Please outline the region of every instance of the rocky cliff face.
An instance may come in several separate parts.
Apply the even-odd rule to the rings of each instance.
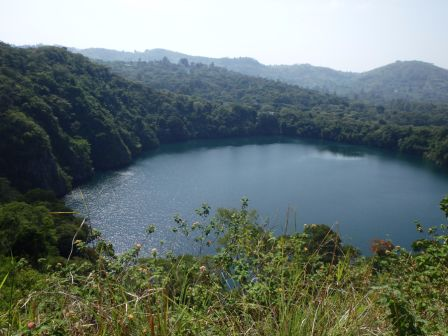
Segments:
[[[61,195],[67,192],[70,187],[70,180],[59,166],[53,154],[49,138],[43,129],[24,114],[18,111],[9,111],[0,115],[0,176],[4,176],[15,182],[16,186],[21,190],[26,190],[32,188],[52,189],[56,194]]]

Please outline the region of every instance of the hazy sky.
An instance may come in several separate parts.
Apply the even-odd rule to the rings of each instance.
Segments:
[[[233,57],[246,56],[253,57],[266,64],[282,64],[305,63],[330,67],[341,70],[363,71],[398,60],[424,60],[448,69],[448,0],[122,0],[0,0],[0,40],[13,44],[57,44],[81,48],[100,47],[131,51],[158,48],[164,48],[189,54],[213,57]]]

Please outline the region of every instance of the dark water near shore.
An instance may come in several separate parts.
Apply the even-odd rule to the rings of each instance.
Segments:
[[[391,239],[397,244],[409,247],[412,241],[420,237],[415,230],[415,220],[419,220],[425,225],[437,225],[444,222],[443,214],[439,209],[439,202],[448,191],[448,172],[416,159],[375,149],[324,142],[281,138],[252,138],[200,141],[167,145],[141,158],[130,166],[118,171],[98,174],[95,179],[72,192],[66,198],[67,204],[89,218],[92,226],[102,231],[104,237],[110,240],[120,252],[136,243],[142,243],[145,251],[155,248],[162,250],[172,249],[177,253],[196,253],[197,249],[192,241],[172,232],[174,225],[173,216],[177,213],[190,221],[196,220],[195,209],[206,201],[214,210],[218,207],[239,207],[241,198],[245,196],[249,198],[251,208],[257,209],[262,220],[277,234],[284,233],[286,217],[289,212],[288,232],[301,231],[304,223],[323,223],[334,226],[340,233],[344,242],[354,245],[368,255],[371,240],[375,238]],[[145,227],[152,223],[156,224],[156,232],[149,237],[145,237]]]

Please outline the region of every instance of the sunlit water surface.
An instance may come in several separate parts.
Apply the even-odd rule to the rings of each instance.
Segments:
[[[220,207],[239,207],[241,197],[249,197],[250,207],[258,210],[260,221],[277,234],[302,230],[305,223],[326,223],[341,233],[344,242],[354,245],[368,255],[371,239],[380,238],[391,239],[397,244],[409,247],[412,241],[420,237],[416,231],[414,221],[418,220],[427,225],[437,225],[443,222],[443,215],[439,209],[439,201],[448,191],[448,174],[442,170],[419,160],[369,148],[314,141],[280,138],[252,138],[224,140],[192,141],[187,143],[164,145],[159,149],[142,157],[130,166],[118,171],[97,174],[92,181],[76,189],[66,197],[66,203],[89,218],[91,225],[101,231],[104,237],[111,241],[119,253],[137,243],[142,243],[146,253],[153,248],[163,251],[172,250],[176,253],[198,253],[198,248],[192,240],[172,231],[175,226],[173,215],[179,214],[190,222],[197,220],[195,210],[205,201],[214,209]],[[150,224],[156,224],[156,231],[148,237],[144,229]],[[285,226],[287,215],[289,225]]]

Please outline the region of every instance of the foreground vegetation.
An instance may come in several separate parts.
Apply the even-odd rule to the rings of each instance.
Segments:
[[[414,243],[414,254],[388,241],[375,241],[372,245],[373,256],[368,258],[359,257],[355,248],[343,245],[337,233],[324,225],[307,225],[303,232],[288,236],[275,237],[258,223],[256,213],[248,208],[248,201],[244,198],[240,209],[221,209],[210,219],[210,209],[206,204],[197,210],[198,220],[190,224],[176,216],[173,231],[190,236],[200,252],[204,246],[212,245],[220,247],[215,255],[178,256],[170,255],[159,256],[156,249],[139,243],[122,255],[115,255],[112,245],[98,236],[94,245],[79,240],[73,243],[84,257],[56,262],[44,258],[33,267],[25,260],[3,255],[0,272],[0,334],[9,335],[269,335],[446,335],[448,328],[448,237],[445,225],[429,228],[423,239]],[[448,217],[448,197],[441,202],[441,208]],[[158,228],[149,226],[147,235]],[[416,228],[423,233],[423,228],[419,223]]]
[[[83,220],[75,216],[74,212],[65,205],[63,201],[55,197],[53,192],[38,189],[34,189],[22,194],[10,185],[8,180],[0,177],[0,256],[11,255],[17,258],[25,258],[31,265],[36,267],[40,258],[44,257],[54,262],[62,261],[69,256],[78,256],[80,251],[72,244],[74,236],[85,242],[89,242],[89,229]]]

